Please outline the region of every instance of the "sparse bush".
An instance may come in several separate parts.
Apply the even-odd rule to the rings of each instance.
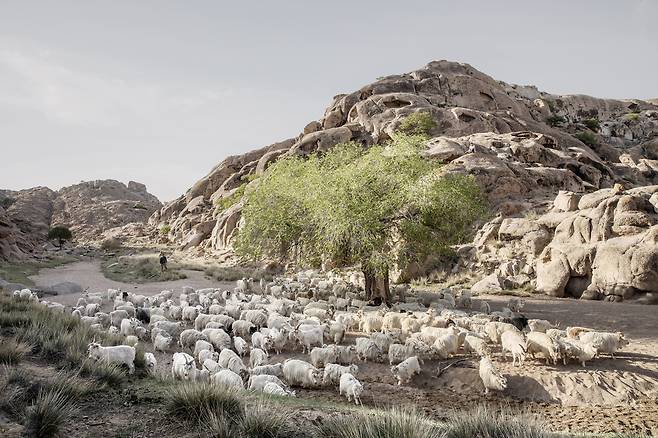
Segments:
[[[625,115],[624,114],[624,119],[628,121],[637,121],[640,119],[640,115],[641,114],[632,112]]]
[[[566,123],[566,119],[562,116],[557,115],[553,115],[549,117],[548,117],[546,121],[549,126],[554,127],[560,126]]]
[[[589,146],[593,146],[597,144],[598,142],[596,135],[591,132],[587,131],[582,131],[574,135],[575,139],[576,138],[585,144]]]
[[[227,196],[217,199],[215,203],[216,211],[220,212],[228,209],[239,202],[245,194],[247,183],[243,183]]]
[[[235,423],[231,421],[225,416],[220,413],[209,411],[205,411],[201,416],[199,420],[199,425],[202,432],[201,436],[207,438],[245,438],[241,433],[240,428],[236,427]]]
[[[88,344],[94,339],[106,345],[118,345],[121,341],[121,337],[95,331],[72,316],[53,311],[41,305],[30,302],[19,302],[10,298],[9,294],[3,292],[0,296],[0,325],[4,327],[11,327],[16,334],[17,342],[31,346],[32,351],[43,358],[55,362],[58,366],[71,369],[79,367],[85,360]]]
[[[98,362],[92,362],[88,360],[83,363],[79,373],[83,376],[89,376],[94,377],[97,381],[112,386],[120,385],[125,379],[126,373],[121,367],[115,364],[100,361]]]
[[[101,243],[100,248],[107,251],[112,251],[120,249],[122,246],[122,244],[120,240],[116,238],[105,238]]]
[[[434,422],[424,415],[412,409],[400,408],[393,408],[389,410],[378,411],[371,413],[362,413],[331,418],[317,427],[315,436],[323,438],[443,438],[443,426]]]
[[[108,260],[102,263],[101,267],[105,276],[111,280],[135,283],[144,283],[152,281],[169,281],[183,279],[187,277],[184,273],[180,272],[177,265],[172,262],[168,263],[168,270],[162,272],[157,254],[143,254],[145,255],[125,256]]]
[[[242,423],[242,430],[245,438],[277,438],[286,436],[288,431],[287,420],[287,416],[278,412],[273,405],[267,406],[262,403],[259,403],[247,411]]]
[[[237,266],[233,267],[217,266],[210,266],[204,269],[205,274],[219,281],[235,281],[244,278],[249,278],[258,279],[263,278],[267,281],[272,281],[273,276],[262,269],[256,268],[250,268]]]
[[[7,365],[3,365],[3,372],[5,379],[6,384],[15,384],[21,386],[25,386],[29,385],[30,381],[30,374],[25,368],[18,366],[12,367]]]
[[[165,236],[169,234],[171,230],[171,226],[167,224],[165,224],[160,227],[159,231],[161,235]]]
[[[7,209],[12,205],[14,204],[16,200],[15,198],[7,197],[0,197],[0,207]]]
[[[598,131],[600,127],[600,123],[598,119],[596,118],[587,118],[589,119],[584,119],[582,122],[587,128],[595,132],[597,132]]]
[[[58,240],[58,245],[60,249],[62,248],[64,243],[72,238],[72,233],[69,228],[62,226],[57,226],[50,229],[48,233],[48,239],[53,240]]]
[[[430,113],[423,111],[418,111],[404,118],[398,127],[398,131],[410,135],[429,135],[432,130],[437,125]]]
[[[49,390],[62,392],[73,400],[79,400],[94,390],[92,385],[87,381],[61,370],[53,380],[45,385]]]
[[[239,423],[244,418],[244,408],[242,403],[234,391],[227,390],[220,387],[206,384],[190,383],[183,383],[168,389],[165,393],[165,401],[167,409],[172,414],[186,418],[201,418],[205,413],[210,412],[223,416],[235,424]]]
[[[134,209],[147,210],[149,209],[142,204],[140,203],[135,203],[132,208]]]
[[[498,413],[493,412],[483,407],[470,412],[456,412],[447,423],[446,428],[445,438],[469,438],[473,437],[484,438],[548,438],[552,435],[532,419],[522,415],[514,415],[508,412]]]
[[[0,344],[0,363],[13,364],[19,363],[24,357],[31,349],[30,346],[13,339],[8,340],[2,340]]]
[[[66,420],[72,415],[75,410],[75,406],[72,402],[71,396],[60,390],[50,390],[40,392],[34,404],[26,410],[25,425],[26,435],[32,437],[54,437],[59,435],[61,427]]]

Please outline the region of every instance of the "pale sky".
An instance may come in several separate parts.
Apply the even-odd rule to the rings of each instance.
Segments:
[[[193,1],[0,0],[0,188],[18,189],[45,184],[54,189],[84,180],[110,179],[142,181],[162,202],[177,197],[225,157],[297,135],[306,123],[320,117],[334,94],[354,91],[382,76],[414,70],[437,58],[468,63],[501,81],[534,85],[553,93],[578,93],[617,98],[658,98],[658,0],[444,1],[335,0]]]

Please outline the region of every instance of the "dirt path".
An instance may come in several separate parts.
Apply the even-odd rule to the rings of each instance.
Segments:
[[[79,284],[83,289],[88,288],[91,292],[105,291],[109,288],[120,289],[127,291],[136,291],[144,295],[153,295],[165,290],[173,290],[178,293],[182,287],[189,286],[196,289],[209,287],[224,288],[234,287],[234,283],[221,282],[207,278],[202,271],[184,270],[180,271],[186,274],[187,278],[178,280],[146,283],[126,283],[112,280],[104,277],[99,261],[81,261],[53,268],[39,270],[38,274],[30,277],[37,285],[45,287],[67,281]],[[74,305],[81,294],[56,295],[52,300],[67,305]]]

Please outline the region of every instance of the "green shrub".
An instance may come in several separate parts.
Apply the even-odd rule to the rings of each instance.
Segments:
[[[245,194],[247,183],[244,183],[239,186],[232,192],[226,196],[218,199],[215,202],[216,211],[219,212],[224,211],[228,209],[239,202]]]
[[[134,209],[147,210],[149,209],[142,204],[140,203],[135,203],[132,208]]]
[[[600,123],[598,119],[596,118],[587,118],[589,119],[584,119],[582,122],[587,128],[595,132],[597,132],[598,131],[600,127]]]
[[[638,121],[640,118],[640,114],[638,113],[632,113],[634,112],[624,115],[624,119],[628,121]]]
[[[244,418],[244,408],[242,403],[234,391],[227,390],[213,385],[195,383],[183,383],[169,388],[165,393],[165,401],[167,409],[172,414],[186,418],[198,419],[208,412],[220,415],[235,423],[239,423]]]
[[[553,115],[549,117],[548,117],[546,121],[549,126],[555,127],[560,126],[566,123],[566,119],[562,116],[557,115]]]
[[[12,205],[14,204],[16,200],[15,198],[7,197],[0,197],[0,207],[7,209]]]
[[[62,424],[71,416],[75,410],[75,406],[72,402],[71,396],[58,389],[40,392],[34,404],[27,409],[25,419],[25,428],[27,436],[36,437],[54,437],[60,435]]]
[[[61,249],[64,243],[72,238],[72,233],[69,228],[62,226],[57,226],[50,229],[48,233],[48,239],[53,240],[58,240],[58,245]]]
[[[597,144],[598,142],[596,135],[591,132],[587,131],[582,131],[574,135],[575,139],[576,138],[585,144],[589,146],[593,146]]]
[[[410,135],[429,135],[432,130],[436,127],[436,123],[430,113],[423,111],[420,111],[413,113],[403,119],[398,128],[398,131]]]
[[[432,421],[424,415],[412,409],[400,408],[393,408],[389,410],[378,411],[371,413],[360,413],[351,415],[335,416],[323,422],[316,430],[314,436],[321,438],[443,438],[443,429],[441,425]]]
[[[165,236],[169,234],[171,230],[171,226],[167,224],[165,224],[160,227],[159,231],[161,235]]]
[[[529,417],[514,415],[508,412],[504,412],[499,414],[482,407],[471,412],[463,411],[454,413],[447,423],[446,427],[445,438],[470,438],[474,437],[483,438],[548,438],[552,436],[551,434]]]
[[[29,345],[19,342],[15,339],[9,339],[0,341],[0,363],[13,364],[19,363],[31,349]]]

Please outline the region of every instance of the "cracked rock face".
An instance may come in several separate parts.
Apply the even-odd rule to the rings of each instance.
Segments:
[[[0,200],[5,200],[0,208],[0,258],[7,260],[27,257],[41,249],[46,240],[49,228],[55,225],[65,225],[72,230],[76,242],[81,243],[97,242],[102,238],[105,231],[131,223],[144,223],[152,213],[162,207],[158,199],[149,193],[143,184],[132,181],[127,184],[112,180],[100,180],[85,182],[54,191],[44,187],[40,187],[17,191],[0,191]]]
[[[210,252],[230,250],[232,238],[240,224],[241,202],[235,202],[223,211],[215,206],[217,202],[231,195],[253,175],[261,175],[268,165],[282,157],[324,151],[341,142],[354,141],[366,146],[387,141],[407,116],[419,111],[428,113],[436,124],[431,130],[426,155],[445,164],[445,171],[472,174],[485,191],[500,219],[527,219],[526,232],[518,239],[503,232],[504,242],[518,242],[518,247],[503,249],[495,254],[480,252],[476,260],[478,268],[490,273],[508,257],[522,259],[525,266],[522,279],[534,277],[537,256],[557,265],[560,256],[557,249],[550,249],[550,255],[542,253],[553,237],[553,231],[562,218],[584,208],[577,200],[621,184],[625,189],[658,184],[658,107],[655,102],[611,100],[579,95],[561,96],[545,93],[532,86],[519,86],[498,81],[466,64],[435,60],[417,71],[382,78],[351,93],[337,95],[326,109],[322,118],[307,124],[298,136],[239,156],[228,157],[178,199],[169,203],[150,217],[149,224],[153,227],[170,226],[169,238],[184,248]],[[648,226],[649,220],[641,213],[620,213],[611,236],[625,236]],[[487,232],[498,238],[498,224],[487,224],[477,237],[482,240]],[[540,222],[523,217],[528,210],[541,214],[549,209],[551,213]],[[563,293],[562,279],[557,285],[557,294]],[[575,278],[569,264],[569,278]]]

